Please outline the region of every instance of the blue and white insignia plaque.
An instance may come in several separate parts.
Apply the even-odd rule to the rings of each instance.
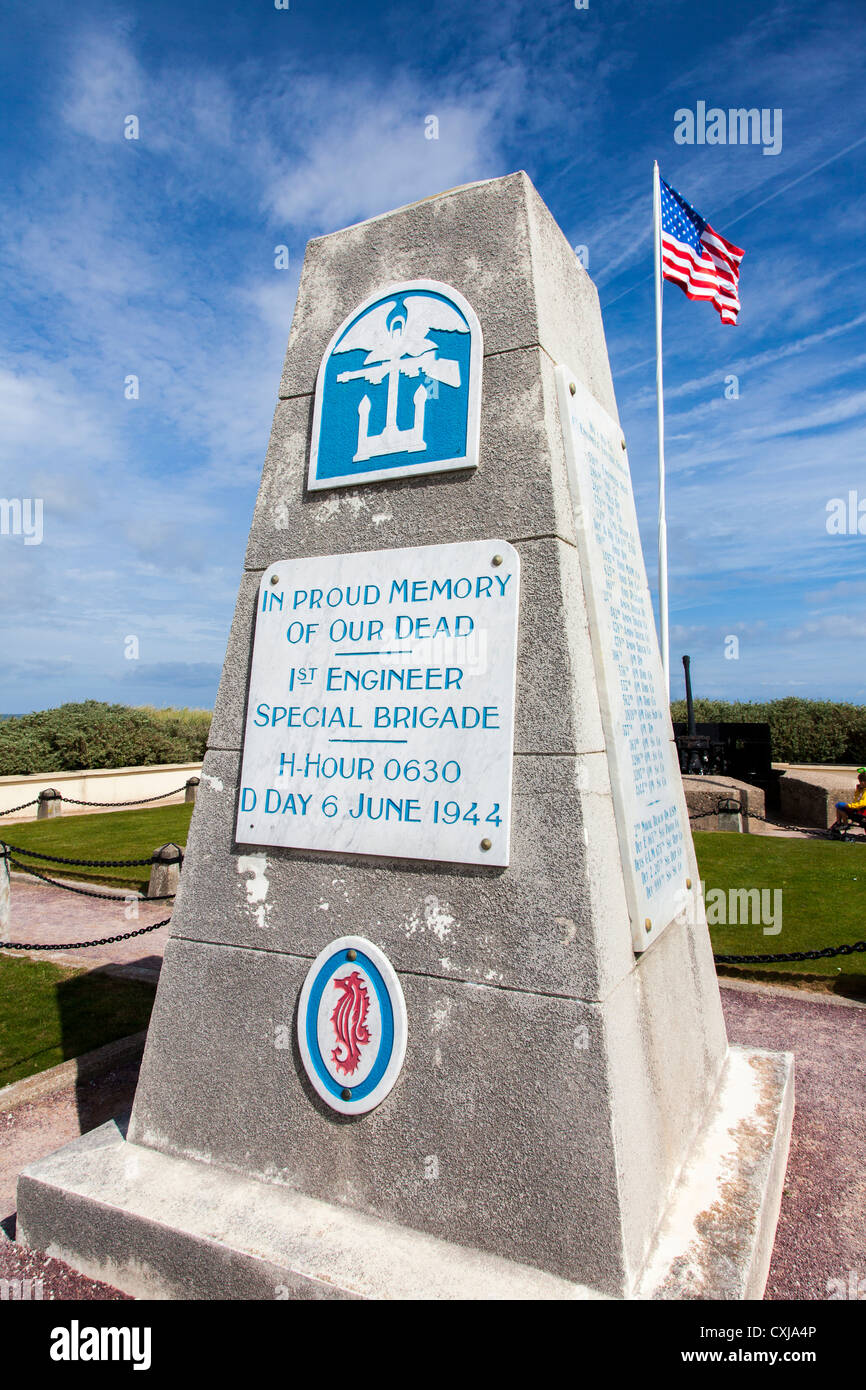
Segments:
[[[319,954],[308,972],[301,993],[298,1014],[298,1040],[305,1071],[316,1092],[332,1108],[346,1115],[366,1113],[382,1102],[395,1084],[404,1060],[407,1040],[407,1014],[400,981],[387,958],[374,944],[362,937],[346,936],[334,941]]]
[[[338,327],[325,353],[317,378],[308,485],[313,490],[478,466],[483,343],[480,324],[469,302],[453,288],[435,281],[420,280],[388,287],[365,301]]]

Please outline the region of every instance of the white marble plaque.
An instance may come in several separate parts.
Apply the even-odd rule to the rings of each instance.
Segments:
[[[621,428],[565,367],[556,367],[558,393],[592,637],[596,674],[635,950],[643,951],[681,911],[686,899],[687,843],[681,776],[673,742],[667,696],[637,522],[627,455]]]
[[[510,816],[520,556],[506,541],[495,540],[279,561],[266,570],[259,589],[236,830],[238,843],[503,866],[509,862]]]

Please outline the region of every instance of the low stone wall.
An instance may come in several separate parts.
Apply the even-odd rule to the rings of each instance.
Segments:
[[[763,822],[749,820],[749,812],[765,816],[765,798],[763,789],[726,776],[714,775],[710,776],[683,776],[683,784],[689,815],[703,817],[692,821],[692,829],[718,831],[717,807],[721,798],[730,798],[739,802],[743,812],[743,832],[762,833]]]
[[[12,808],[37,797],[42,790],[53,788],[63,795],[85,801],[112,802],[136,801],[145,798],[164,796],[179,801],[184,799],[183,789],[187,779],[200,776],[202,762],[68,772],[54,772],[22,777],[0,777],[0,815]],[[37,808],[33,806],[28,813],[35,817]],[[84,809],[69,805],[68,811]]]
[[[779,781],[779,820],[790,825],[828,829],[836,818],[835,802],[852,798],[857,776],[855,767],[814,767],[774,764],[775,770],[784,772]],[[715,809],[721,796],[736,796],[745,810],[765,815],[765,797],[762,789],[724,776],[685,776],[683,782],[690,815]],[[714,817],[708,816],[704,819],[691,822],[694,829],[718,829]],[[764,832],[763,822],[753,821],[748,825],[745,813],[743,829],[755,834]]]
[[[857,778],[856,771],[842,768],[818,769],[813,770],[798,768],[783,775],[779,783],[781,819],[796,825],[806,825],[826,829],[836,820],[835,803],[840,800],[849,801],[852,797]]]

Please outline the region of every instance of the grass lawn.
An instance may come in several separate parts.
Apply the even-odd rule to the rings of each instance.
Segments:
[[[87,969],[64,968],[51,963],[0,956],[0,1088],[114,1040],[147,1028],[155,991],[154,987],[143,982],[118,979]]]
[[[149,855],[162,844],[172,842],[185,846],[193,805],[184,803],[162,807],[80,815],[65,814],[50,820],[4,826],[0,819],[0,837],[27,849],[73,858],[104,860],[142,858]],[[63,877],[106,883],[112,886],[146,889],[149,877],[149,866],[130,868],[84,869],[27,859],[22,855],[16,857],[53,877]]]
[[[694,839],[707,902],[713,948],[719,954],[778,953],[818,948],[866,939],[863,905],[866,891],[866,845],[696,831]],[[193,806],[182,805],[89,815],[65,815],[50,821],[16,824],[0,831],[19,846],[71,857],[109,859],[146,857],[160,844],[172,841],[185,846]],[[826,960],[743,967],[749,974],[759,973],[769,978],[807,976],[866,987],[866,952]],[[766,935],[753,909],[741,925],[731,920],[730,889],[769,889],[767,904],[773,912],[776,890],[781,891],[781,932]],[[81,869],[29,861],[50,874],[146,889],[149,873],[147,866],[136,869]],[[717,926],[712,924],[713,889],[725,891],[726,912]],[[133,1031],[144,1024],[123,1025],[112,1037]],[[43,969],[67,976],[70,972],[46,964]],[[11,962],[22,967],[33,962]]]
[[[866,922],[863,909],[866,896],[866,845],[696,831],[693,837],[705,893],[714,952],[721,954],[781,953],[834,946],[866,939]],[[799,975],[819,976],[848,985],[855,984],[858,976],[866,988],[866,952],[823,960],[745,967],[751,973],[758,971],[772,977]],[[773,890],[781,890],[781,932],[766,936],[761,923],[737,925],[730,922],[730,888],[771,890],[766,902],[772,912]],[[711,893],[714,888],[726,891],[727,921],[723,926],[720,900],[716,898],[719,925],[712,925]]]

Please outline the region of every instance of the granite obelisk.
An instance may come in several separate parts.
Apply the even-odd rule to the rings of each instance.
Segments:
[[[136,1294],[183,1297],[595,1297],[760,1296],[768,1266],[791,1124],[791,1059],[728,1048],[682,788],[671,776],[672,730],[658,695],[658,656],[596,289],[525,174],[464,186],[309,243],[185,863],[129,1133],[109,1125],[26,1171],[19,1184],[20,1237]],[[476,620],[499,575],[519,577],[519,614],[500,605],[496,640],[470,654],[465,644],[388,681],[425,683],[423,700],[381,695],[386,667],[374,661],[372,705],[346,698],[347,681],[367,679],[333,644],[319,574],[331,567],[336,605],[368,602],[368,622],[387,624],[388,596],[436,602],[435,615]],[[319,740],[340,699],[345,776],[380,775],[371,736],[393,739],[394,778],[415,777],[415,725],[434,720],[455,767],[490,733],[491,758],[444,793],[376,790],[376,810],[394,799],[395,839],[342,835],[342,792],[297,780],[325,768]],[[384,1036],[405,1000],[404,1046],[378,1104],[355,1114],[350,1052]],[[321,1042],[352,986],[355,1030]],[[333,946],[354,966],[351,975],[313,969]],[[286,656],[291,606],[310,657]],[[509,845],[498,822],[472,822],[489,804],[508,807]],[[479,382],[476,454],[466,386]],[[391,969],[398,982],[370,1004],[372,985]],[[516,632],[516,688],[504,654]],[[297,1028],[320,995],[318,1024]],[[477,608],[453,600],[459,577]],[[300,827],[307,794],[319,820]],[[447,641],[469,642],[467,625],[448,630]],[[374,643],[388,627],[357,629]],[[435,816],[432,839],[415,819]],[[407,606],[407,625],[427,611]]]

